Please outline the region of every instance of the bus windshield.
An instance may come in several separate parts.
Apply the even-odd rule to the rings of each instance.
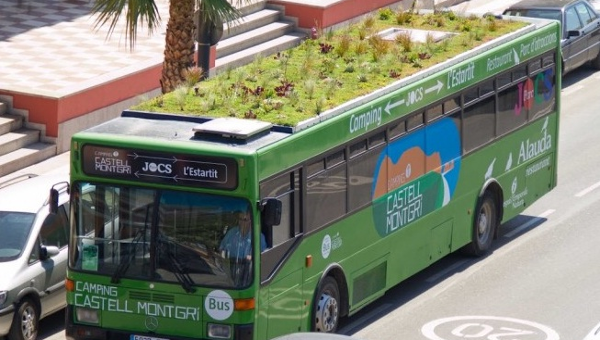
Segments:
[[[74,187],[74,228],[70,259],[71,268],[110,276],[113,283],[118,283],[124,278],[141,279],[177,283],[189,292],[193,292],[195,286],[204,286],[228,288],[244,288],[252,282],[252,220],[248,201],[237,198],[177,191],[124,187],[87,183],[80,183]]]

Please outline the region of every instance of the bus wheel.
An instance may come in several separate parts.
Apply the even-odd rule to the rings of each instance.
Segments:
[[[332,277],[328,276],[321,283],[316,297],[314,315],[314,330],[318,332],[323,332],[332,333],[336,332],[339,323],[340,315],[340,295],[337,283]]]
[[[479,201],[477,205],[473,226],[472,241],[464,249],[467,254],[477,256],[481,256],[488,252],[491,246],[497,226],[497,211],[495,202],[491,192],[487,191]]]
[[[37,337],[39,322],[38,317],[39,313],[35,304],[30,299],[23,299],[20,303],[15,311],[15,313],[8,338],[12,340],[35,340]]]

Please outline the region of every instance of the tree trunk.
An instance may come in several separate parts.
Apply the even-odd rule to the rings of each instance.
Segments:
[[[194,39],[193,35],[194,29],[194,22],[193,17],[195,9],[195,0],[171,0],[169,9],[170,15],[166,30],[166,41],[162,74],[161,81],[162,93],[172,92],[176,87],[184,81],[183,71],[189,67],[193,66],[194,48]]]

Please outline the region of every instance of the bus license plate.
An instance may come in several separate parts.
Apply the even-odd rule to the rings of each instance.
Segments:
[[[141,335],[136,335],[132,334],[131,336],[130,334],[130,340],[169,340],[169,339],[154,337],[145,336]]]

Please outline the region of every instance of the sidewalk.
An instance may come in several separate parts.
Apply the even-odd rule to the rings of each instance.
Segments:
[[[58,173],[69,174],[69,162],[70,152],[66,152],[41,162],[9,174],[0,178],[0,183],[24,174],[33,174],[40,175],[48,173]]]

